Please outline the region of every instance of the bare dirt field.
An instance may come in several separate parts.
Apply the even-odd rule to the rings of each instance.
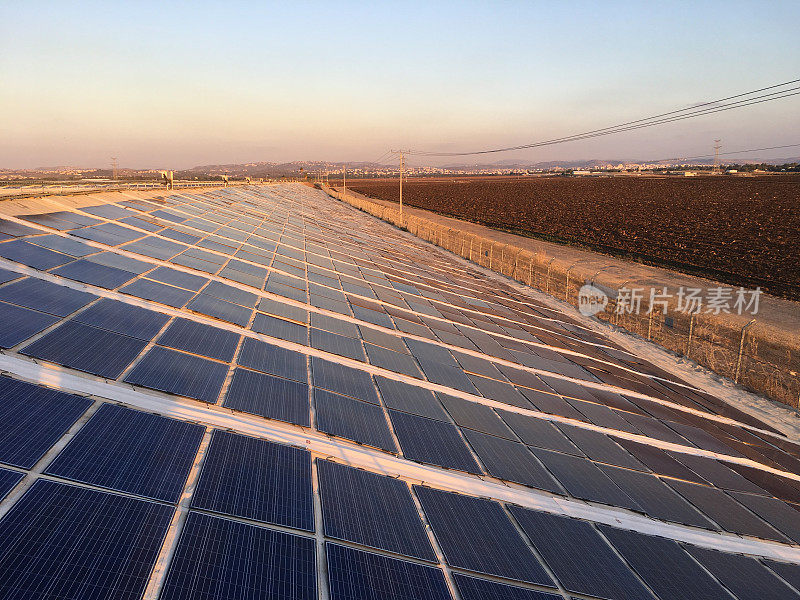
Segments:
[[[800,301],[800,175],[758,177],[710,176],[691,178],[667,177],[611,177],[589,178],[557,177],[506,177],[411,179],[403,183],[405,204],[516,233],[574,245],[714,279],[734,286],[759,287],[768,293]],[[348,180],[348,188],[368,196],[396,202],[400,199],[397,179]]]

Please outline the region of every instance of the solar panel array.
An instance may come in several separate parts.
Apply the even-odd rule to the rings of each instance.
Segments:
[[[202,598],[548,600],[555,598],[800,598],[800,524],[800,445],[758,419],[629,353],[560,311],[302,185],[283,185],[193,192],[137,193],[54,202],[50,212],[0,209],[0,408],[0,598]],[[719,550],[741,535],[757,548],[784,548],[783,561]],[[643,519],[663,535],[639,533],[611,514]],[[560,506],[581,506],[579,519],[560,514]],[[675,530],[706,546],[669,539]],[[600,513],[616,528],[591,520]]]

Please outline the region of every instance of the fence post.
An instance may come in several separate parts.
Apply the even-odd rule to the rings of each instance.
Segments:
[[[533,259],[533,254],[529,259],[529,269],[528,286],[532,288],[532,279]]]
[[[742,327],[739,348],[734,379],[735,384],[739,382],[739,377],[745,337],[747,329],[756,322],[756,319],[752,319],[752,320]]]
[[[492,242],[490,246],[489,267],[490,270],[492,270],[493,262],[493,251],[494,243]]]
[[[551,266],[552,262],[556,259],[555,258],[554,256],[548,263],[547,273],[546,284],[546,288],[545,292],[549,294],[550,274],[551,270]]]

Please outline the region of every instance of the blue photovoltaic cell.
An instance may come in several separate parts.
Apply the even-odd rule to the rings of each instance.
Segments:
[[[307,451],[251,437],[214,429],[210,446],[206,455],[197,487],[192,499],[192,507],[201,509],[310,531],[314,531],[314,519],[311,480],[311,456]]]
[[[81,259],[52,271],[54,274],[77,281],[109,289],[114,289],[134,278],[135,274],[124,270],[99,264],[87,259]]]
[[[355,441],[367,445],[393,452],[397,450],[386,420],[382,407],[320,389],[314,389],[314,395],[316,414],[316,425],[318,430],[327,433]]]
[[[555,493],[563,494],[561,488],[533,454],[523,444],[464,428],[462,432],[489,473],[498,478],[549,491]]]
[[[143,594],[173,514],[173,508],[166,505],[40,479],[36,481],[0,522],[0,597],[22,600],[66,598],[101,600],[139,600]]]
[[[409,384],[385,378],[376,375],[375,380],[379,387],[384,404],[389,408],[441,421],[449,421],[448,415],[432,392],[428,390]]]
[[[255,294],[217,281],[212,281],[203,291],[204,294],[208,294],[214,297],[239,305],[254,308],[259,297]]]
[[[158,339],[157,344],[228,362],[232,359],[237,347],[240,338],[238,334],[216,327],[182,318],[176,318]]]
[[[225,364],[157,346],[151,348],[125,378],[124,380],[129,383],[199,400],[214,404],[217,400],[229,367]]]
[[[567,591],[589,595],[610,600],[621,598],[628,600],[651,600],[651,595],[614,551],[589,522],[509,505],[510,511],[541,556]]]
[[[491,407],[443,393],[438,392],[437,396],[450,414],[457,425],[493,435],[516,441],[514,434]]]
[[[326,549],[330,595],[330,600],[451,600],[443,572],[439,568],[427,566],[359,550],[327,542]]]
[[[738,554],[725,553],[720,551],[696,547],[686,544],[683,548],[700,563],[740,600],[800,600],[800,594],[794,591],[772,572],[754,558]]]
[[[146,341],[150,341],[166,323],[170,317],[160,313],[114,300],[104,298],[84,311],[74,317],[74,321]]]
[[[249,323],[250,316],[253,312],[253,308],[247,308],[215,297],[205,293],[200,293],[187,305],[187,309],[244,327]]]
[[[246,337],[243,341],[238,360],[238,364],[263,372],[302,382],[308,382],[306,355],[273,345],[251,338]]]
[[[0,462],[23,468],[31,468],[47,451],[78,419],[93,402],[89,399],[46,388],[0,376],[0,411],[2,415],[0,422]]]
[[[411,414],[390,410],[389,412],[394,429],[403,451],[405,458],[425,463],[432,464],[473,473],[482,473],[480,469],[465,443],[460,436],[457,428],[451,424]]]
[[[316,387],[360,399],[373,404],[380,404],[375,386],[369,373],[316,357],[312,357],[312,384]]]
[[[205,430],[202,426],[160,416],[115,405],[106,404],[99,409],[60,453],[46,471],[49,474],[110,489],[174,503],[178,501],[193,463]]]
[[[59,321],[58,317],[3,302],[0,302],[0,348],[11,348]]]
[[[119,290],[124,293],[136,297],[161,303],[176,308],[183,307],[195,294],[195,292],[179,288],[142,278],[139,278]]]
[[[5,497],[22,479],[24,477],[24,473],[7,469],[0,468],[0,501],[2,501]]]
[[[687,598],[709,600],[730,600],[730,595],[697,563],[673,540],[615,528],[605,525],[599,525],[602,532],[642,579],[662,600]]]
[[[533,590],[469,576],[458,573],[453,573],[454,580],[462,600],[560,600],[562,596],[541,591]]]
[[[764,560],[763,562],[774,572],[776,573],[796,589],[800,591],[800,565],[780,562],[772,560]]]
[[[207,278],[180,271],[167,267],[160,267],[148,274],[148,278],[167,284],[198,292],[209,280]]]
[[[79,291],[31,277],[0,287],[0,300],[21,306],[62,317],[66,316],[81,308],[97,298],[95,295],[85,292]]]
[[[305,326],[261,313],[256,313],[251,329],[256,332],[304,345],[308,345],[308,328]]]
[[[307,427],[310,426],[309,401],[309,389],[307,384],[277,377],[259,372],[241,368],[236,368],[225,398],[223,406],[269,418],[293,423]]]
[[[263,527],[190,511],[168,570],[160,600],[247,600],[259,598],[266,600],[317,600],[316,554],[314,539],[277,531]]]
[[[552,587],[556,587],[546,571],[538,561],[503,510],[499,503],[480,498],[470,497],[419,486],[413,486],[425,513],[448,563],[452,566],[476,572]]]
[[[55,329],[20,350],[22,354],[53,362],[110,379],[116,379],[147,345],[146,341],[71,321],[67,321]]]
[[[137,275],[144,273],[153,269],[153,265],[142,261],[108,251],[91,256],[88,260],[94,263],[123,270]]]
[[[19,273],[2,268],[0,268],[0,284],[6,283],[23,277],[22,273]]]
[[[57,266],[65,264],[74,260],[74,257],[50,250],[30,243],[24,240],[14,240],[0,244],[0,256],[7,259],[33,267],[40,270],[47,270]]]
[[[436,562],[436,558],[407,484],[400,480],[328,461],[317,460],[323,514],[324,532],[327,537],[350,541],[363,545],[425,560]]]
[[[96,253],[100,250],[90,246],[82,242],[69,238],[62,237],[58,235],[53,234],[51,235],[37,236],[28,240],[33,244],[76,257],[80,257]]]
[[[312,347],[341,356],[348,357],[360,361],[365,361],[365,356],[361,341],[357,339],[318,329],[312,327],[310,330],[310,339]]]

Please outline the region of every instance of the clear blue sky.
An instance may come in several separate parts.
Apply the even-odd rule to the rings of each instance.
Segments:
[[[528,142],[597,128],[800,77],[800,2],[373,2],[48,2],[0,1],[0,168],[69,165],[106,166],[115,155],[123,166],[177,168],[210,163],[298,160],[372,160],[393,146],[438,150],[465,150]],[[705,154],[719,136],[727,150],[800,142],[800,98],[796,98],[617,136],[494,157],[498,159],[651,158]],[[791,149],[777,155],[798,155]]]

